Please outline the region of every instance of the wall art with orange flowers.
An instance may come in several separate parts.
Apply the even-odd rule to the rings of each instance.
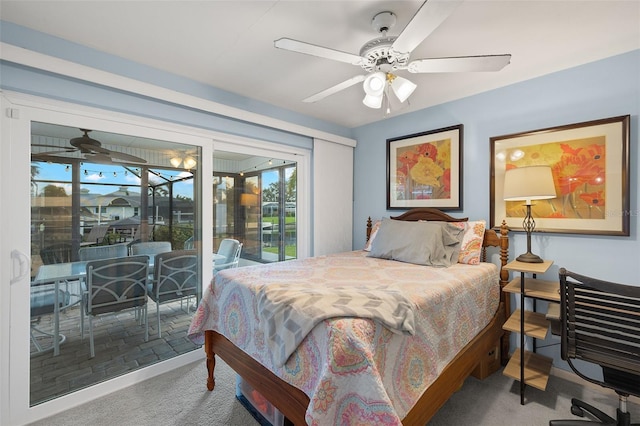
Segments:
[[[387,140],[387,209],[408,209],[418,207],[431,207],[443,210],[462,210],[462,155],[463,125],[457,125],[449,127]]]
[[[526,213],[524,202],[512,201],[505,202],[502,197],[505,173],[508,169],[538,165],[547,165],[551,167],[555,186],[556,198],[532,202],[532,215],[536,223],[536,231],[551,232],[629,236],[630,219],[629,140],[630,136],[629,115],[628,115],[491,138],[491,227],[499,225],[504,219],[512,230],[522,230],[522,221]]]

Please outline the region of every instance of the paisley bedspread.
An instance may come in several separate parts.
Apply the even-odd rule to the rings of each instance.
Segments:
[[[310,399],[305,421],[311,425],[344,424],[365,424],[398,425],[423,393],[455,355],[487,325],[497,309],[499,302],[498,266],[490,263],[476,265],[456,264],[448,268],[436,268],[368,257],[364,250],[331,255],[220,271],[205,291],[187,334],[196,344],[203,344],[205,330],[215,330],[284,380],[306,393]],[[405,335],[392,332],[379,322],[368,319],[343,317],[324,320],[314,327],[283,366],[278,367],[269,353],[263,321],[257,307],[257,296],[264,286],[303,282],[327,288],[376,284],[392,286],[401,290],[415,306],[415,335]]]

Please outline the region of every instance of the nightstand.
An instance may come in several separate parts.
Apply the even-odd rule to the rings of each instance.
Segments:
[[[550,281],[537,279],[535,275],[545,273],[554,261],[545,260],[541,263],[529,263],[513,261],[504,266],[505,270],[520,272],[520,276],[513,279],[504,287],[503,291],[520,295],[520,309],[516,309],[504,324],[503,329],[520,334],[520,348],[516,350],[503,371],[504,375],[520,381],[520,390],[521,404],[524,405],[524,395],[525,385],[529,385],[544,391],[546,387],[550,370],[552,366],[553,359],[525,349],[525,335],[537,339],[544,339],[548,333],[550,323],[543,313],[525,309],[525,298],[538,299],[556,303],[560,301],[559,286],[559,281]],[[525,275],[532,274],[531,278]]]

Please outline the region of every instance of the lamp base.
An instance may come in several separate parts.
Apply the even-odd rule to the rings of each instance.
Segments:
[[[530,252],[528,252],[518,256],[516,259],[518,261],[528,263],[542,263],[545,261],[537,255],[534,254]]]

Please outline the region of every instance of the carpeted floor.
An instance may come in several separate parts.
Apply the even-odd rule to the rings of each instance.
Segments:
[[[156,377],[36,423],[40,426],[111,425],[151,426],[178,425],[249,426],[259,425],[235,398],[235,373],[223,362],[218,360],[216,367],[216,388],[212,393],[206,390],[204,360],[194,363]],[[609,415],[613,415],[618,404],[616,395],[552,376],[549,381],[547,390],[543,392],[533,388],[526,388],[526,402],[524,406],[520,406],[519,383],[508,378],[499,371],[483,381],[472,378],[467,379],[463,387],[445,404],[431,421],[428,426],[474,426],[478,425],[495,426],[507,425],[530,426],[547,425],[549,420],[560,418],[572,418],[570,411],[570,398],[577,397],[593,404]],[[628,406],[633,421],[640,421],[640,406],[635,398]]]

